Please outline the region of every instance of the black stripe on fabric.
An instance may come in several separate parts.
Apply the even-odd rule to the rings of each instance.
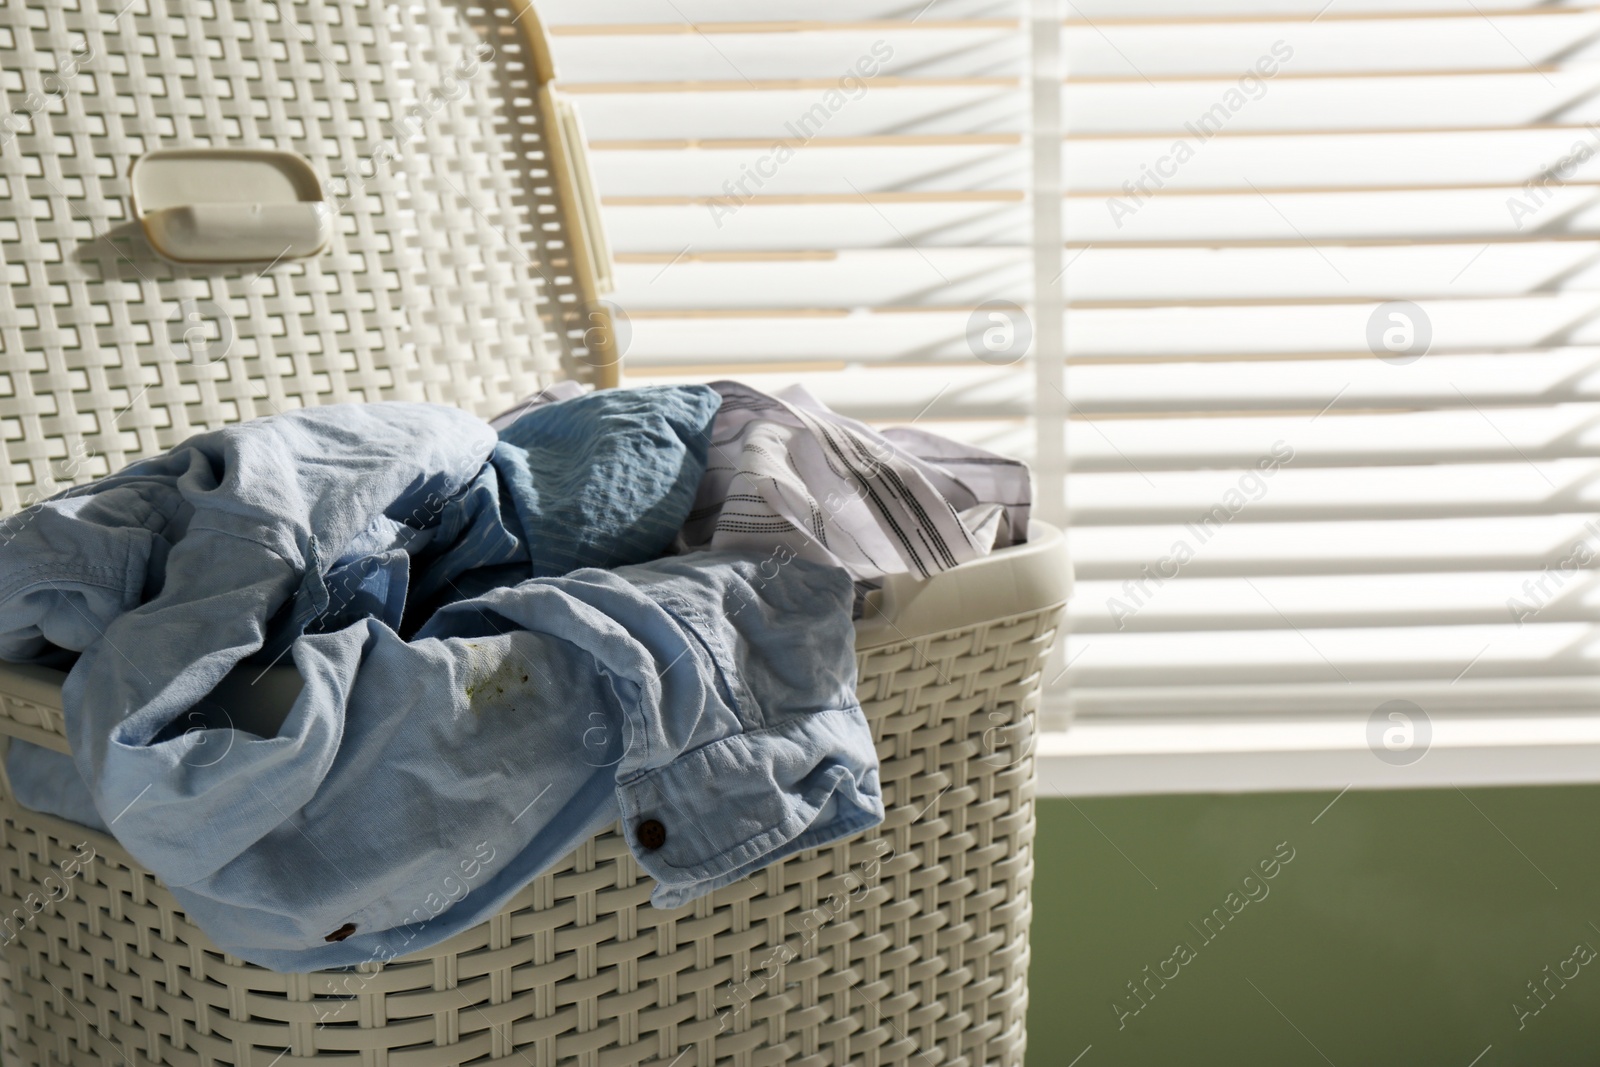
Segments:
[[[924,561],[921,553],[873,486],[877,479],[857,469],[849,456],[841,449],[832,432],[832,428],[824,421],[816,420],[816,424],[811,427],[814,433],[819,433],[827,447],[834,451],[840,460],[862,485],[868,497],[876,507],[890,529],[899,540],[919,572],[922,578],[930,577],[932,573]]]
[[[895,469],[887,463],[879,463],[885,471],[885,479],[897,488],[904,499],[908,511],[912,512],[925,534],[925,540],[931,538],[933,545],[932,556],[945,561],[944,570],[958,565],[954,554],[921,503]],[[851,438],[858,450],[865,451],[864,444],[858,435],[850,434]],[[966,533],[964,526],[957,520],[956,527]],[[965,539],[971,544],[970,534]]]
[[[965,465],[984,466],[1000,466],[1023,467],[1027,465],[1019,461],[1003,457],[937,457],[921,455],[907,452],[907,454],[929,464],[946,468]]]
[[[772,533],[795,532],[794,525],[780,519],[761,522],[731,521],[724,519],[718,523],[717,528],[718,532],[741,533]]]

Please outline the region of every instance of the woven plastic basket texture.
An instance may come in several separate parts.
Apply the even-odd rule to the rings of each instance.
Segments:
[[[559,376],[606,382],[616,369],[594,311],[596,262],[574,208],[569,149],[558,141],[542,34],[523,0],[169,0],[81,0],[75,5],[0,6],[0,360],[0,514],[169,447],[200,430],[297,406],[351,400],[428,399],[489,413]],[[108,838],[0,800],[0,1053],[7,1067],[41,1064],[425,1067],[505,1061],[535,1066],[1022,1064],[1034,817],[1031,736],[1042,659],[1059,619],[1059,596],[1018,579],[1014,608],[931,627],[880,627],[860,651],[860,695],[877,735],[888,818],[879,830],[780,862],[681,910],[651,908],[650,885],[615,832],[597,836],[532,883],[497,917],[427,952],[346,972],[280,975],[223,955],[189,922],[163,886]],[[315,259],[227,268],[179,267],[155,257],[130,216],[128,166],[143,151],[197,145],[294,149],[328,179],[339,210],[332,248]],[[0,734],[63,749],[58,674],[0,667]],[[449,903],[450,887],[418,887],[419,909]]]
[[[167,890],[107,837],[0,801],[0,934],[7,966],[2,1045],[7,1064],[290,1065],[317,1062],[419,1067],[495,1062],[600,1067],[627,1065],[1009,1065],[1023,1063],[1035,780],[1030,740],[1040,669],[1059,612],[1052,609],[859,652],[860,694],[878,740],[887,818],[878,830],[784,860],[684,908],[662,911],[648,905],[651,886],[616,830],[595,837],[528,886],[498,916],[428,951],[347,972],[281,975],[224,955],[185,917]],[[52,682],[14,674],[0,678],[0,703],[12,733],[65,749]]]

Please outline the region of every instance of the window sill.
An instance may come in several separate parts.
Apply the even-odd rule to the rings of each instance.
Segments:
[[[1465,717],[1433,720],[1431,743],[1420,759],[1401,767],[1382,761],[1367,746],[1365,721],[1079,721],[1064,730],[1041,732],[1036,749],[1041,797],[1302,791],[1311,790],[1435,788],[1457,786],[1600,784],[1600,713],[1530,713],[1513,717]]]

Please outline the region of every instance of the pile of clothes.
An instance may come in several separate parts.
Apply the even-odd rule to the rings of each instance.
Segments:
[[[228,426],[0,522],[0,659],[68,668],[63,698],[72,757],[14,741],[6,767],[21,804],[109,832],[168,885],[192,919],[224,950],[274,970],[307,971],[390,958],[434,944],[481,921],[574,847],[618,819],[661,907],[677,907],[789,854],[859,832],[883,818],[874,745],[856,696],[852,619],[871,584],[892,573],[928,576],[1024,538],[1029,494],[1026,467],[913,429],[876,433],[795,390],[772,397],[735,383],[594,392],[558,387],[488,423],[446,406],[399,403],[324,406]]]

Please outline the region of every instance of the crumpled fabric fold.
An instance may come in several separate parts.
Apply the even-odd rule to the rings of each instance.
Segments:
[[[875,751],[856,697],[850,578],[838,568],[795,560],[775,569],[748,555],[712,552],[656,560],[683,524],[701,476],[716,394],[695,388],[607,393],[524,415],[532,425],[501,435],[467,414],[431,405],[387,404],[314,408],[225,428],[0,523],[0,658],[60,664],[78,652],[63,689],[73,764],[102,824],[161,879],[220,947],[267,968],[303,971],[383,959],[431,945],[489,916],[533,877],[618,816],[662,907],[677,906],[791,852],[856,832],[882,820]],[[68,817],[86,817],[85,804],[46,773],[57,754],[14,742],[7,764],[21,803]],[[264,709],[249,696],[290,673],[299,691]],[[588,450],[572,447],[608,425],[618,433]],[[421,595],[437,605],[414,619],[409,606]]]
[[[779,543],[802,558],[843,566],[855,579],[868,581],[906,572],[923,579],[1026,539],[1029,487],[1026,465],[992,456],[986,469],[972,462],[984,455],[911,428],[880,432],[828,409],[798,385],[771,396],[737,382],[721,381],[711,385],[723,398],[712,431],[707,469],[682,536],[685,546],[762,552]],[[977,473],[988,479],[977,492],[950,464],[968,460],[967,480]],[[937,448],[943,463],[917,455]]]

